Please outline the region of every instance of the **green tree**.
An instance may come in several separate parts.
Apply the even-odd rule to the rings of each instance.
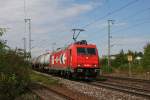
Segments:
[[[0,53],[2,53],[6,50],[4,50],[6,46],[5,44],[6,42],[0,39]],[[3,29],[0,29],[0,37],[5,33],[1,30]]]
[[[143,62],[143,67],[150,70],[150,43],[148,44],[144,47],[144,51]]]
[[[105,57],[101,59],[100,60],[100,65],[103,66],[107,66],[108,62],[107,58]]]
[[[119,67],[127,63],[127,60],[126,55],[122,49],[118,55],[117,53],[115,60],[112,61],[112,66],[115,67]]]
[[[29,75],[30,71],[30,67],[26,61],[24,61],[24,58],[15,52],[16,51],[6,49],[6,47],[7,47],[5,42],[2,41],[4,40],[0,40],[0,100],[13,100],[18,96],[25,92],[26,89],[30,82],[30,78]],[[0,35],[1,37],[1,33]]]

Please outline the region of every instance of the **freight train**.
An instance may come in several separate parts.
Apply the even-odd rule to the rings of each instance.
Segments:
[[[100,69],[99,65],[99,60],[98,51],[96,45],[92,44],[88,44],[86,40],[82,40],[73,43],[69,45],[65,48],[60,48],[55,51],[51,53],[46,53],[42,55],[41,55],[36,58],[32,60],[32,67],[35,69],[47,71],[50,73],[55,73],[61,76],[67,77],[70,78],[72,77],[82,79],[94,79],[99,75]]]

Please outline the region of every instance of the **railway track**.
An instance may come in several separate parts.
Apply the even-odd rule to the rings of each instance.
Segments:
[[[138,82],[146,83],[150,84],[150,80],[140,79],[127,77],[121,77],[109,76],[103,75],[105,76],[100,76],[106,78],[106,79],[110,79],[123,80],[131,81]]]
[[[98,87],[102,87],[110,89],[117,91],[123,92],[126,93],[135,95],[145,97],[150,99],[150,90],[149,89],[145,89],[134,86],[133,86],[126,84],[127,85],[123,84],[119,83],[119,84],[116,82],[117,83],[109,81],[101,82],[103,81],[98,81],[96,82],[92,82],[88,84]]]
[[[73,90],[72,91],[72,87],[69,87],[69,88],[64,85],[62,85],[63,83],[66,84],[66,81],[68,84],[72,84],[70,86],[74,83],[71,82],[68,82],[70,80],[66,79],[62,80],[64,79],[56,76],[53,76],[47,73],[43,73],[38,71],[35,71],[33,70],[34,73],[48,77],[51,77],[53,80],[53,78],[62,82],[60,85],[60,86],[59,88],[59,84],[57,88],[53,88],[52,91],[53,92],[58,92],[56,94],[60,95],[61,97],[61,95],[65,98],[67,98],[67,100],[95,100],[95,97],[94,97],[87,95],[83,94],[85,93],[80,93],[79,91]],[[55,100],[53,99],[47,99],[50,100]],[[43,86],[46,88],[47,88],[47,86]],[[41,99],[41,100],[45,100],[46,99]],[[63,92],[63,94],[61,93],[59,92]],[[65,99],[61,99],[59,100],[63,100]],[[50,90],[52,89],[50,88],[49,88]],[[41,97],[42,98],[42,96],[38,96]]]
[[[98,87],[103,88],[105,88],[121,92],[129,94],[136,96],[139,96],[150,99],[150,88],[149,83],[148,81],[144,82],[146,81],[142,82],[144,81],[137,79],[134,80],[134,78],[132,81],[131,77],[128,81],[128,79],[122,80],[125,78],[109,78],[105,81],[100,81],[90,82],[86,83],[88,82],[83,82],[83,81],[80,83],[87,84]],[[44,74],[45,76],[49,76],[48,74]],[[36,72],[37,73],[43,74],[44,73]],[[138,85],[138,86],[135,85],[139,84]],[[146,87],[144,88],[143,88],[144,86]],[[73,99],[68,99],[71,100]],[[146,84],[146,86],[144,85]],[[131,82],[133,83],[130,83]]]
[[[75,100],[73,98],[56,90],[55,90],[44,85],[39,83],[34,83],[29,89],[35,94],[38,96],[39,96],[40,100]]]

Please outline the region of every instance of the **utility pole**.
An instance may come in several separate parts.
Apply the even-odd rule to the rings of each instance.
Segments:
[[[26,38],[24,36],[23,40],[24,46],[24,57],[26,57]]]
[[[110,58],[110,48],[111,50],[110,45],[111,47],[110,42],[110,37],[111,39],[110,30],[111,24],[113,24],[114,20],[108,20],[108,67],[112,66],[111,65]]]
[[[31,19],[25,19],[25,23],[29,22],[28,23],[29,35],[29,55],[31,59]]]

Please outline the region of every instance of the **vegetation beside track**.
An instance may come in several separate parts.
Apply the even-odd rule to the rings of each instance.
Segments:
[[[29,74],[30,72],[30,68],[27,62],[25,62],[23,58],[18,55],[13,51],[7,51],[6,53],[0,54],[0,99],[3,100],[13,100],[17,97],[23,94],[27,91],[27,87],[29,86],[30,82],[30,78]]]
[[[126,53],[122,50],[121,50],[119,54],[113,55],[115,58],[116,59],[111,59],[111,67],[109,66],[107,66],[107,57],[102,58],[100,62],[102,66],[101,67],[103,72],[106,73],[121,73],[128,74],[129,68],[129,63],[127,57],[128,55],[132,55],[133,59],[131,63],[131,70],[133,74],[144,74],[148,72],[150,73],[150,60],[149,62],[150,56],[150,44],[147,44],[144,48],[144,52],[134,52],[130,50]],[[135,58],[139,57],[142,59],[137,59]]]
[[[10,48],[6,45],[6,41],[0,39],[0,100],[37,100],[38,96],[37,96],[29,91],[28,87],[29,87],[31,83],[30,76],[31,67],[29,63],[25,58],[23,53],[22,52],[18,52],[17,50],[18,49],[14,50]],[[3,34],[2,31],[1,33],[0,31],[0,38]]]
[[[28,62],[24,61],[24,58],[22,57],[12,50],[8,51],[6,49],[6,53],[0,54],[0,100],[21,100],[19,99],[26,100],[30,100],[30,99],[34,100],[38,100],[39,97],[29,91],[28,88],[29,87],[35,82],[39,82],[43,84],[50,85],[59,83],[58,82],[58,81],[48,77],[41,75],[35,73],[31,71],[31,68]]]
[[[38,74],[34,72],[33,71],[30,75],[30,77],[32,81],[33,82],[44,83],[42,84],[49,85],[54,85],[58,84],[58,80],[55,80],[50,77]]]
[[[41,100],[40,97],[30,91],[28,91],[23,94],[15,98],[15,100]]]

